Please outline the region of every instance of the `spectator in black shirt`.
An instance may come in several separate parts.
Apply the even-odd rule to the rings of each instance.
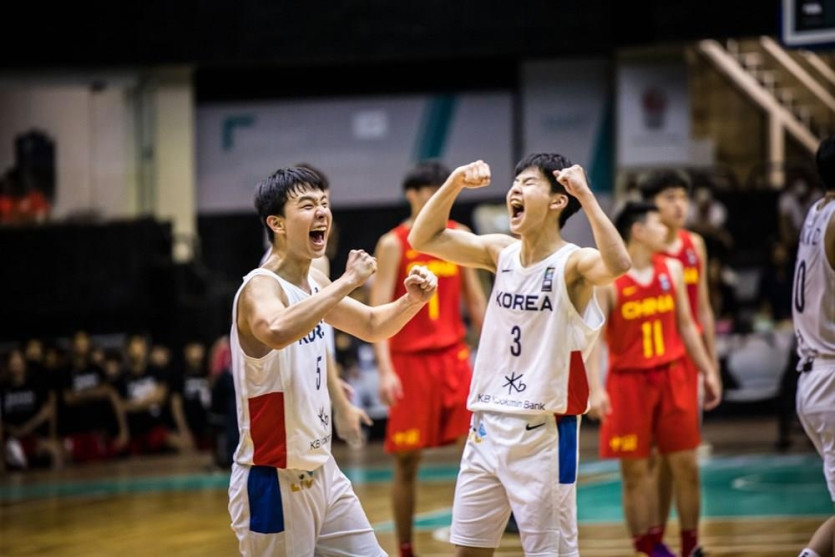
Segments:
[[[23,469],[40,465],[50,464],[54,467],[63,466],[63,451],[54,434],[55,406],[55,396],[46,382],[28,369],[26,360],[22,351],[16,349],[11,351],[6,359],[6,375],[0,389],[0,413],[2,417],[2,437],[5,461],[9,467]]]
[[[177,427],[184,439],[190,438],[194,446],[201,450],[207,450],[212,448],[212,433],[209,426],[209,412],[211,404],[211,386],[209,381],[206,348],[201,342],[195,340],[188,343],[183,347],[181,361],[172,379],[172,411]]]
[[[60,388],[58,429],[61,436],[66,436],[74,461],[92,460],[121,452],[127,448],[129,438],[125,413],[115,388],[107,382],[103,369],[93,362],[91,356],[92,351],[89,335],[84,331],[77,331],[73,337],[69,364],[60,371]]]
[[[180,436],[170,431],[166,425],[166,413],[169,402],[169,384],[166,370],[150,365],[149,360],[148,340],[144,335],[134,334],[129,336],[126,349],[126,368],[117,383],[117,388],[126,413],[130,439],[130,450],[133,454],[161,452],[171,448],[180,450],[188,447],[188,442],[182,440]]]

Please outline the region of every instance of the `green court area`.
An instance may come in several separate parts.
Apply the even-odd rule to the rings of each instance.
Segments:
[[[821,460],[817,455],[781,456],[756,455],[752,456],[708,459],[701,463],[702,485],[702,515],[706,518],[738,518],[828,515],[832,513],[832,504],[824,479]],[[616,461],[598,461],[581,464],[578,491],[578,520],[582,523],[602,523],[621,522],[623,518],[621,503],[621,484]],[[427,531],[451,524],[451,508],[422,514],[416,517],[416,528]],[[422,481],[454,479],[455,468],[426,468],[420,475]],[[373,525],[381,532],[394,528],[392,521]]]
[[[825,515],[832,514],[832,505],[824,480],[821,461],[816,454],[783,456],[767,455],[753,455],[734,457],[713,457],[702,462],[703,516],[707,518],[771,517]],[[0,502],[16,502],[43,498],[66,497],[91,497],[168,491],[227,490],[229,475],[224,473],[163,476],[133,477],[68,482],[50,481],[35,484],[6,482],[0,487]],[[580,523],[622,522],[621,487],[616,461],[581,462],[578,492],[578,515]],[[344,472],[356,484],[388,483],[391,479],[391,469],[387,467],[345,467]],[[458,467],[451,465],[427,465],[421,469],[419,479],[423,482],[455,482]],[[418,529],[431,529],[450,524],[451,509],[447,508],[420,515],[416,518]],[[388,522],[375,525],[380,530],[390,529],[392,524]]]

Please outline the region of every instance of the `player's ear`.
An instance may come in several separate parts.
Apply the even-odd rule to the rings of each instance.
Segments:
[[[568,202],[568,196],[564,194],[555,194],[552,198],[549,207],[552,210],[559,210],[563,209],[567,206]]]
[[[266,222],[267,226],[275,233],[283,233],[285,228],[285,220],[283,217],[276,215],[271,215],[267,217]]]

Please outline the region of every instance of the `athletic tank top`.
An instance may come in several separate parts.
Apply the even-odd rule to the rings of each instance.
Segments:
[[[401,246],[401,256],[398,268],[394,294],[394,300],[405,294],[404,280],[414,265],[424,265],[438,277],[438,287],[434,295],[424,306],[399,332],[389,339],[390,350],[394,352],[411,352],[441,349],[456,345],[462,341],[466,333],[461,314],[461,268],[457,265],[417,251],[412,248],[408,241],[409,227],[400,224],[393,232]],[[456,225],[451,220],[447,226],[453,229]]]
[[[280,350],[273,350],[261,358],[254,358],[245,354],[240,344],[237,325],[237,306],[241,291],[253,277],[261,275],[275,279],[284,291],[290,305],[300,302],[310,295],[267,269],[255,269],[245,276],[233,302],[230,342],[240,440],[234,456],[235,462],[242,465],[255,465],[312,471],[326,462],[330,455],[331,437],[331,404],[327,382],[327,339],[321,322],[304,337]],[[318,292],[319,286],[308,276],[311,292]]]
[[[824,240],[827,226],[835,210],[835,200],[831,200],[820,208],[820,202],[816,202],[807,213],[800,236],[794,278],[792,306],[800,368],[809,360],[819,357],[835,358],[835,274],[826,257]]]
[[[517,241],[505,248],[499,255],[494,285],[488,304],[476,359],[468,404],[469,410],[521,414],[582,414],[588,409],[588,386],[584,363],[604,321],[604,317],[593,295],[581,317],[569,299],[564,278],[566,260],[579,246],[567,244],[543,260],[527,267],[522,266],[520,259],[521,242]]]
[[[657,367],[682,358],[685,354],[685,348],[679,332],[676,316],[675,290],[665,256],[656,256],[653,260],[653,273],[651,281],[646,285],[639,284],[629,273],[620,277],[614,283],[617,294],[617,301],[609,314],[606,330],[606,338],[609,351],[609,366],[612,371],[640,370]]]
[[[667,252],[666,255],[680,261],[682,265],[685,285],[690,307],[691,313],[700,333],[704,330],[700,321],[698,309],[699,289],[699,283],[701,275],[704,271],[704,264],[693,242],[691,233],[685,230],[679,230],[678,236],[681,241],[681,248],[676,252]]]

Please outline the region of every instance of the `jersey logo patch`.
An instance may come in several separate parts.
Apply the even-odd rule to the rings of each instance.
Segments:
[[[693,250],[689,248],[686,252],[686,255],[688,262],[691,266],[696,265],[697,261],[697,257]]]
[[[502,386],[508,388],[508,394],[512,394],[513,392],[520,393],[524,391],[527,387],[526,383],[523,383],[522,380],[523,374],[519,374],[518,377],[515,372],[512,372],[510,377],[505,376],[506,381]]]
[[[321,407],[318,414],[318,417],[323,428],[326,429],[330,426],[330,418],[328,414],[323,407]]]
[[[545,271],[541,291],[544,292],[552,292],[553,284],[553,280],[555,269],[554,267],[548,267]]]
[[[670,289],[670,281],[667,275],[663,273],[659,275],[659,279],[660,285],[663,291],[669,291]]]

